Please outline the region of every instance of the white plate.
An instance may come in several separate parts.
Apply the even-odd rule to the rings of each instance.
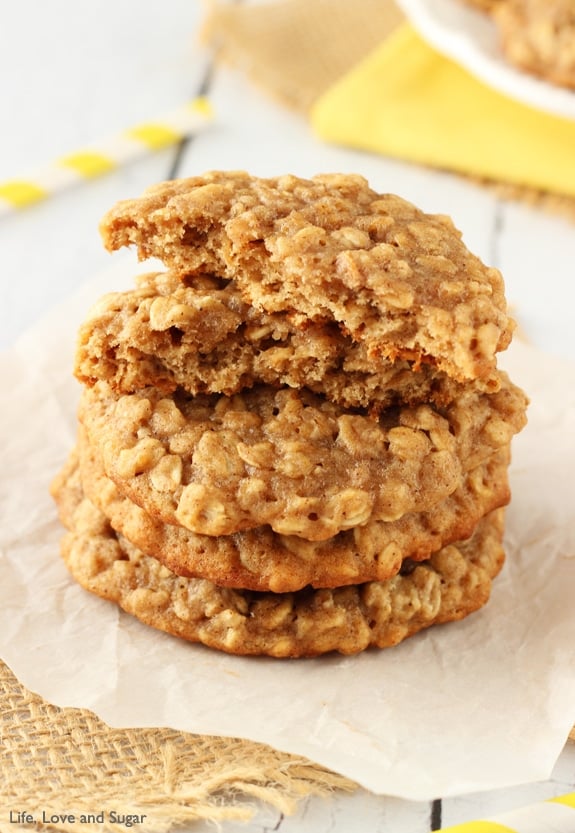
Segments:
[[[575,92],[545,82],[520,71],[507,63],[501,54],[497,29],[489,16],[467,6],[459,0],[397,0],[398,4],[419,34],[438,51],[455,61],[476,77],[494,89],[522,103],[558,116],[575,119]]]

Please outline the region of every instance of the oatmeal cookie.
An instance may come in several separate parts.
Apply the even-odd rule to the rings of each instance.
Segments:
[[[234,281],[246,302],[267,313],[289,313],[296,324],[333,322],[354,341],[362,343],[369,355],[432,364],[459,381],[494,376],[496,352],[508,346],[514,325],[507,313],[503,283],[499,270],[488,268],[467,249],[449,217],[426,214],[396,195],[376,193],[361,176],[328,174],[305,179],[290,175],[262,180],[242,172],[209,172],[202,176],[159,184],[137,199],[120,202],[104,218],[100,227],[105,245],[111,250],[135,243],[140,258],[157,257],[179,275],[196,276],[208,274]]]
[[[575,2],[571,0],[507,0],[495,10],[494,19],[500,30],[503,53],[509,61],[523,70],[557,85],[575,89]]]
[[[483,465],[467,474],[463,484],[450,496],[426,513],[411,513],[392,523],[375,522],[341,533],[325,542],[307,542],[300,538],[278,535],[267,526],[224,536],[202,536],[180,527],[157,521],[123,495],[105,473],[96,455],[80,430],[77,448],[53,486],[55,494],[65,489],[79,466],[83,489],[87,498],[105,514],[114,530],[148,555],[153,556],[179,575],[206,579],[219,585],[260,591],[291,592],[309,585],[315,587],[334,587],[389,578],[398,572],[404,559],[423,560],[447,544],[470,535],[482,516],[508,503],[510,496],[507,473],[509,449],[505,448],[496,453]]]
[[[463,471],[476,467],[496,449],[506,446],[525,421],[525,396],[501,374],[501,390],[494,394],[466,393],[442,410],[426,404],[385,410],[378,418],[347,411],[305,390],[279,389],[260,386],[233,396],[191,396],[177,392],[168,398],[152,388],[117,398],[104,382],[84,390],[78,415],[110,478],[116,482],[122,492],[156,518],[205,535],[225,535],[267,524],[276,532],[318,542],[373,520],[392,521],[409,512],[425,511],[458,489]]]
[[[117,393],[130,393],[150,385],[168,394],[180,388],[189,393],[222,393],[229,396],[260,383],[309,389],[346,408],[364,408],[375,413],[397,403],[435,402],[443,405],[455,398],[463,386],[429,363],[414,367],[413,363],[369,354],[364,343],[355,341],[332,321],[296,324],[291,313],[266,313],[243,301],[236,283],[211,276],[195,276],[191,279],[170,273],[141,275],[134,290],[107,294],[97,302],[79,331],[74,375],[86,386],[104,379]],[[467,382],[494,391],[500,380],[495,374],[485,386],[480,382]]]
[[[237,655],[266,655],[274,657],[309,657],[335,651],[350,655],[371,647],[387,648],[431,625],[459,620],[475,611],[488,602],[492,581],[503,565],[502,533],[504,509],[495,510],[479,523],[471,539],[447,546],[421,564],[405,563],[403,571],[386,582],[372,582],[335,589],[303,590],[296,593],[275,594],[223,588],[205,580],[180,577],[115,533],[103,513],[83,496],[78,474],[59,495],[60,511],[70,531],[62,540],[62,556],[72,576],[83,588],[116,604],[143,623],[189,641]]]

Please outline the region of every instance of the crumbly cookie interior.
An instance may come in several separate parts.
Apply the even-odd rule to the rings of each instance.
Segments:
[[[248,304],[270,313],[292,310],[297,322],[333,321],[372,354],[434,364],[457,380],[489,378],[495,369],[494,354],[509,345],[514,325],[507,312],[502,276],[470,253],[449,217],[426,214],[396,195],[376,193],[361,176],[333,174],[304,179],[292,176],[262,179],[242,172],[212,171],[201,176],[155,186],[138,199],[120,202],[104,217],[101,226],[104,243],[111,250],[134,244],[141,259],[157,257],[176,273],[189,276],[207,273],[234,280]]]
[[[375,413],[393,405],[429,401],[445,405],[456,397],[463,386],[432,364],[397,359],[393,361],[378,353],[370,353],[364,343],[356,341],[334,321],[307,321],[297,325],[293,311],[267,313],[245,302],[235,282],[206,275],[182,276],[171,272],[140,275],[133,290],[106,294],[94,306],[79,331],[74,375],[87,387],[104,380],[120,395],[151,386],[169,394],[179,389],[191,394],[221,393],[230,396],[260,384],[308,389],[343,407],[367,409]],[[478,390],[496,391],[500,381],[496,373],[488,379],[473,382]]]

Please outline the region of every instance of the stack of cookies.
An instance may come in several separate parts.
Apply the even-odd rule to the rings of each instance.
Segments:
[[[140,276],[131,290],[103,296],[80,327],[75,372],[82,385],[78,442],[51,488],[67,531],[61,550],[70,572],[83,587],[114,602],[145,623],[191,641],[236,654],[296,657],[392,646],[427,626],[462,618],[485,604],[502,563],[503,507],[509,502],[508,470],[511,438],[525,425],[526,397],[497,367],[496,354],[510,343],[513,325],[507,313],[502,277],[469,252],[448,217],[426,214],[397,196],[375,193],[362,177],[346,175],[260,179],[242,172],[215,172],[159,185],[137,199],[118,203],[102,221],[102,237],[109,250],[135,244],[141,259],[160,258],[166,270]]]

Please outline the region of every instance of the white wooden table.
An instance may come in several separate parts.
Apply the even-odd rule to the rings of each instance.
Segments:
[[[30,174],[53,159],[177,107],[200,92],[209,94],[217,115],[212,128],[181,146],[165,150],[109,175],[73,189],[39,205],[0,220],[0,348],[5,348],[47,311],[111,262],[100,242],[97,227],[100,217],[116,200],[139,194],[148,184],[171,177],[189,175],[211,169],[245,169],[260,176],[291,172],[304,175],[333,170],[363,173],[377,190],[397,192],[426,210],[451,214],[470,248],[485,261],[500,268],[506,280],[507,294],[524,335],[543,350],[575,359],[575,342],[572,336],[575,302],[575,224],[522,205],[502,202],[491,193],[454,176],[318,143],[304,120],[271,101],[239,75],[213,66],[211,56],[198,45],[197,34],[204,7],[196,0],[166,0],[160,5],[144,0],[103,0],[90,4],[61,0],[43,3],[32,0],[0,0],[0,76],[2,112],[0,136],[0,181]],[[286,819],[265,807],[250,825],[223,824],[223,832],[276,830],[312,833],[355,831],[422,833],[575,790],[575,745],[566,747],[549,781],[432,802],[412,802],[359,792],[353,795],[305,801],[297,815]],[[200,822],[192,830],[213,829]]]

